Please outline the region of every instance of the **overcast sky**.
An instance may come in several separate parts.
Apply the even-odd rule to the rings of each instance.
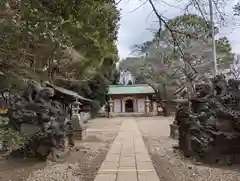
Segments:
[[[141,0],[123,0],[119,5],[119,9],[121,9],[121,17],[119,33],[118,38],[118,46],[120,57],[124,58],[131,55],[131,47],[135,44],[137,44],[151,39],[152,35],[151,29],[155,29],[155,31],[158,27],[158,23],[156,17],[152,11],[149,2],[139,7],[142,3]],[[220,27],[220,36],[227,36],[231,42],[234,52],[240,53],[240,19],[233,19],[233,15],[232,7],[239,0],[229,0],[222,10],[227,14],[224,17],[227,23]],[[183,0],[165,0],[165,4],[163,0],[158,0],[157,8],[164,16],[170,19],[183,13]],[[209,18],[207,14],[205,18]],[[206,12],[208,11],[206,8]]]

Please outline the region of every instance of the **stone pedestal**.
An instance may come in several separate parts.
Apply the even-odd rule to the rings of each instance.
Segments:
[[[178,139],[179,137],[179,130],[177,129],[179,129],[178,126],[179,125],[174,124],[170,124],[170,137],[174,139]]]
[[[82,129],[75,129],[73,137],[74,137],[74,139],[78,140],[82,140],[87,137],[87,132],[86,128]]]
[[[72,117],[72,124],[75,130],[76,129],[81,129],[85,127],[85,123],[84,125],[83,119],[82,119],[80,114],[73,114]]]
[[[31,124],[23,123],[25,124],[21,124],[20,131],[20,133],[26,136],[32,136],[39,132],[41,128],[39,127],[41,126]]]

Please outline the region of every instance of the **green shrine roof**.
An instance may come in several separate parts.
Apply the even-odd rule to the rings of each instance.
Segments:
[[[111,85],[109,86],[108,95],[113,95],[130,94],[152,94],[156,92],[153,89],[153,88],[146,84],[134,84],[132,85]]]

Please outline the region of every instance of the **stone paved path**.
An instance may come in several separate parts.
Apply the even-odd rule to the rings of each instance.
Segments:
[[[130,119],[126,119],[122,124],[120,130],[111,147],[94,181],[160,181],[156,173],[146,147],[145,146],[140,132],[134,118]]]

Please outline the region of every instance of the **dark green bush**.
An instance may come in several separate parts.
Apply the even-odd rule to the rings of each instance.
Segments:
[[[100,102],[97,100],[93,100],[91,104],[91,116],[94,117],[95,117],[98,112],[101,108]]]

